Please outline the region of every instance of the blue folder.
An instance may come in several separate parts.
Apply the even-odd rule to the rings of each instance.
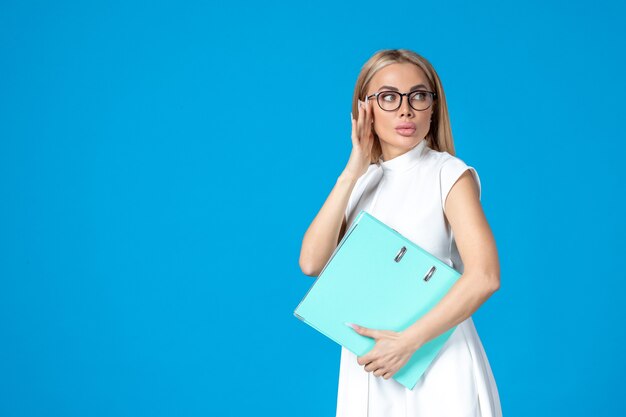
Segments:
[[[461,274],[366,211],[361,210],[311,287],[294,311],[294,315],[315,329],[358,356],[364,355],[374,347],[376,340],[361,335],[343,323],[348,322],[375,329],[401,331],[407,328],[431,309],[449,290]],[[413,389],[419,379],[428,368],[454,330],[456,326],[421,346],[410,359],[392,378],[409,389]]]

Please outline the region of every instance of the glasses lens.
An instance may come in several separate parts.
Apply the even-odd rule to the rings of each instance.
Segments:
[[[396,110],[399,106],[401,97],[399,93],[391,91],[383,91],[378,96],[378,103],[381,109],[389,111]]]
[[[416,110],[420,111],[428,108],[432,103],[432,95],[428,92],[420,91],[416,91],[411,93],[409,97],[411,106]]]

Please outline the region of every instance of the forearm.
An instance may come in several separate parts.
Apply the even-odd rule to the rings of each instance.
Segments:
[[[357,180],[354,176],[342,173],[338,178],[334,186],[322,207],[314,219],[304,235],[302,245],[300,257],[300,265],[302,270],[308,275],[317,275],[331,256],[337,245],[340,230],[349,198]]]
[[[464,273],[450,289],[446,295],[428,312],[403,332],[409,344],[416,349],[468,318],[499,288],[499,278],[492,277],[487,274],[478,274]]]

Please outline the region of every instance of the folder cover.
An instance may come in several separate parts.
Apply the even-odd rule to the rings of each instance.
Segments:
[[[374,347],[376,340],[361,335],[343,323],[348,322],[375,329],[401,331],[407,328],[431,309],[449,290],[461,274],[367,212],[361,210],[342,239],[312,286],[294,311],[294,315],[315,329],[358,356],[364,355]],[[420,347],[409,360],[392,378],[407,388],[411,390],[435,358],[456,327],[455,326]]]

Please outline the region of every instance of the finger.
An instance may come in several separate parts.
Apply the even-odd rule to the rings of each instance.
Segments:
[[[367,109],[367,115],[368,115],[366,124],[369,130],[368,133],[373,132],[373,124],[374,120],[373,104],[372,100],[368,100]]]
[[[359,142],[357,134],[357,122],[354,118],[351,112],[351,139],[353,147],[357,147],[359,146]]]
[[[353,327],[357,333],[364,336],[376,339],[380,333],[376,330],[354,324],[353,323]]]
[[[386,372],[383,376],[384,379],[388,379],[391,378],[392,374],[391,372]]]
[[[363,103],[359,100],[358,101],[358,106],[357,127],[357,137],[360,143],[363,137],[363,133],[364,117],[365,116]]]
[[[365,371],[370,372],[376,371],[376,370],[380,368],[380,364],[379,366],[376,362],[372,361],[372,362],[365,364],[364,369]]]
[[[371,100],[366,99],[362,106],[363,108],[363,122],[361,128],[360,134],[360,138],[362,143],[365,141],[368,147],[372,138],[373,140],[372,127],[372,115]]]
[[[367,98],[362,102],[363,112],[364,117],[363,124],[364,134],[366,134],[365,128],[366,130],[369,126],[370,111],[369,106],[369,99],[368,101]]]
[[[361,119],[362,121],[360,134],[359,138],[362,139],[366,138],[368,126],[368,121],[369,113],[370,113],[368,105],[364,99],[361,103],[362,116]]]
[[[359,365],[367,366],[374,362],[375,358],[370,351],[369,353],[357,358],[357,361]]]

